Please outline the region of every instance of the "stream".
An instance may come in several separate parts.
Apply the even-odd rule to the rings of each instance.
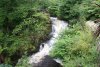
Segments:
[[[49,57],[50,53],[50,52],[54,46],[55,42],[56,43],[58,37],[59,39],[59,34],[61,34],[61,32],[68,28],[68,23],[67,23],[64,21],[57,19],[59,18],[54,17],[50,17],[50,19],[52,23],[52,32],[49,34],[53,36],[46,42],[41,44],[40,47],[39,51],[31,56],[30,58],[29,56],[29,64],[38,63],[42,61],[42,58],[48,55]],[[59,59],[55,59],[56,62],[61,63]]]

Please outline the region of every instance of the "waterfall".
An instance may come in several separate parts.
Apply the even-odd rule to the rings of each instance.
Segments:
[[[55,17],[50,17],[52,24],[52,32],[50,34],[53,36],[49,39],[51,40],[49,40],[45,43],[42,43],[40,46],[39,52],[37,52],[37,53],[32,55],[29,59],[29,64],[36,63],[40,62],[43,57],[50,54],[50,52],[52,49],[54,45],[57,40],[57,39],[59,36],[59,35],[63,30],[68,28],[68,24],[64,21],[60,20]],[[55,58],[55,60],[56,60],[56,59]],[[57,61],[58,61],[58,60],[57,59]]]

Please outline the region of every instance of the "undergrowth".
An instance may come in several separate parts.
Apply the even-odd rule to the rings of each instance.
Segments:
[[[72,28],[69,28],[69,30],[64,31],[63,34],[60,35],[60,37],[55,45],[54,49],[51,51],[51,55],[52,57],[56,57],[57,59],[57,57],[63,60],[63,66],[66,67],[80,67],[78,66],[87,67],[96,67],[96,61],[97,55],[95,42],[92,35],[91,31],[90,31],[85,27],[84,26],[84,31],[79,24],[76,24],[75,26],[74,24]]]

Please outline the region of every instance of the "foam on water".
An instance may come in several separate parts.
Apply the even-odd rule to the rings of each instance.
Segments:
[[[43,43],[40,45],[39,53],[38,51],[37,53],[32,55],[29,59],[29,63],[32,64],[33,63],[37,63],[41,61],[41,57],[42,58],[47,55],[49,55],[49,54],[53,47],[55,43],[56,42],[59,35],[65,28],[68,28],[68,24],[64,21],[60,20],[55,17],[50,17],[50,18],[52,22],[52,32],[50,34],[53,36],[50,38],[51,39],[47,41],[49,42]],[[57,60],[58,62],[58,59]],[[60,61],[59,60],[59,62],[60,62]]]

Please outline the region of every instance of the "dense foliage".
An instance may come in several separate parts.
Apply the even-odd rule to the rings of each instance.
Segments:
[[[23,55],[29,54],[37,51],[40,43],[46,40],[49,37],[47,37],[51,30],[50,31],[51,24],[49,19],[49,15],[46,13],[40,10],[39,6],[37,6],[35,2],[30,0],[31,1],[27,0],[1,0],[0,3],[0,63],[5,63],[15,65],[19,58]]]
[[[96,67],[96,61],[97,55],[95,42],[93,41],[93,37],[91,33],[88,29],[85,29],[85,31],[81,29],[82,28],[78,26],[80,25],[75,25],[74,27],[69,29],[70,30],[66,30],[62,35],[61,33],[60,37],[55,45],[56,45],[54,48],[54,49],[51,54],[52,57],[53,55],[53,57],[62,59],[64,66],[65,67],[76,67],[80,66],[87,67]]]
[[[69,21],[70,24],[72,24],[69,30],[67,30],[62,34],[60,36],[51,54],[52,57],[58,58],[62,59],[63,65],[65,67],[82,67],[80,66],[87,67],[97,67],[97,58],[98,54],[96,50],[96,46],[97,47],[95,43],[95,39],[93,37],[93,32],[91,35],[91,32],[84,26],[86,21],[89,20],[95,20],[100,18],[100,0],[94,0],[96,1],[90,0],[65,0],[61,3],[63,4],[60,4],[59,9],[56,15],[60,19],[66,20]]]
[[[90,0],[76,0],[78,1],[74,0],[59,0],[61,1],[57,0],[50,0],[53,2],[51,2],[48,0],[49,1],[51,5],[49,5],[47,9],[48,9],[48,10],[51,15],[52,16],[56,16],[60,19],[62,19],[68,21],[69,21],[70,24],[74,24],[78,22],[79,20],[80,22],[81,17],[85,17],[85,19],[90,20],[90,19],[93,20],[100,18],[100,0],[94,0],[96,1]]]
[[[58,41],[55,45],[56,45],[54,50],[53,50],[51,55],[54,57],[58,57],[62,59],[63,61],[64,67],[74,67],[79,65],[83,65],[85,67],[96,67],[95,64],[95,59],[97,55],[96,52],[96,46],[94,43],[93,38],[90,32],[86,29],[84,25],[86,20],[95,20],[100,18],[100,0],[1,0],[0,3],[0,64],[3,63],[1,66],[5,66],[4,65],[9,67],[10,66],[9,64],[13,65],[14,67],[16,63],[17,63],[17,65],[16,67],[22,66],[25,67],[25,66],[27,67],[26,61],[27,55],[29,55],[32,53],[36,52],[39,48],[38,48],[40,43],[48,39],[48,34],[50,33],[51,29],[51,25],[49,17],[52,16],[58,17],[58,18],[63,20],[68,21],[71,26],[71,29],[68,30],[63,33]],[[20,58],[23,59],[22,64],[17,62],[18,62],[19,57]],[[25,56],[25,58],[21,57],[24,56]]]

